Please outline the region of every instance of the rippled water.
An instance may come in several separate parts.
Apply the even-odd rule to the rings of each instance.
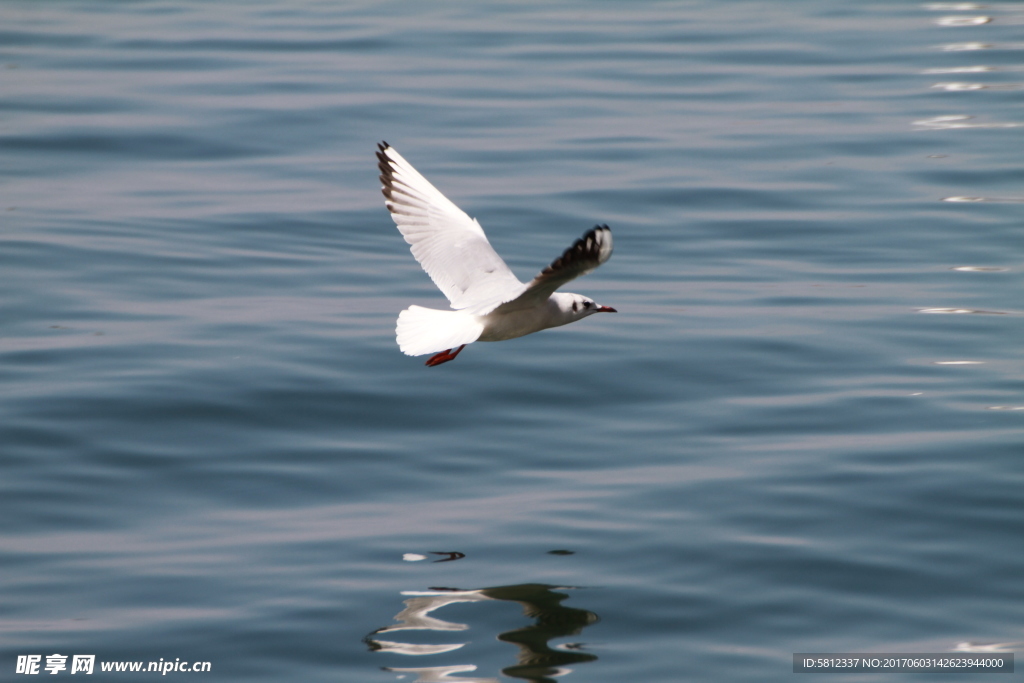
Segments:
[[[210,661],[211,672],[169,677],[211,680],[789,680],[794,652],[1013,650],[1022,633],[1024,393],[1021,237],[1024,9],[1019,3],[674,2],[441,5],[365,2],[19,2],[0,9],[0,149],[3,155],[0,325],[0,540],[4,671],[26,654],[95,654],[98,661]],[[383,207],[372,150],[385,138],[479,222],[519,276],[527,279],[596,222],[613,226],[616,255],[572,288],[620,311],[515,341],[470,346],[456,361],[433,369],[399,353],[393,335],[396,313],[411,303],[443,308],[445,301],[414,261]]]

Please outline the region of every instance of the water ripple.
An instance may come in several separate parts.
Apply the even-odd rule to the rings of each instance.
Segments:
[[[995,46],[989,43],[975,42],[964,42],[962,43],[955,43],[938,46],[944,51],[969,51],[991,49]]]
[[[1024,568],[1020,423],[1023,413],[1019,250],[1020,138],[1024,42],[1006,5],[870,3],[772,3],[786,11],[752,12],[725,2],[549,3],[257,2],[4,2],[0,146],[6,152],[0,345],[2,632],[24,652],[153,652],[214,660],[223,678],[323,680],[413,679],[548,680],[573,668],[588,681],[753,680],[785,667],[792,641],[826,648],[933,640],[1003,642],[1019,638],[1020,608],[1011,600]],[[371,150],[382,136],[399,145],[454,202],[482,217],[497,250],[526,278],[594,220],[621,226],[616,258],[577,287],[621,305],[623,320],[591,321],[479,350],[435,375],[394,347],[394,315],[410,302],[444,306],[384,211]],[[934,23],[945,15],[992,15],[993,23],[949,30]],[[596,660],[577,641],[600,637]],[[964,127],[982,132],[908,135]]]
[[[987,90],[1015,90],[1024,87],[1024,84],[1018,83],[994,84],[988,84],[968,82],[940,82],[932,85],[932,89],[938,89],[951,92]]]
[[[1020,649],[1024,646],[1024,642],[986,643],[976,643],[968,641],[957,644],[953,651],[956,652],[976,652],[980,653],[991,652],[1012,652]]]
[[[979,73],[995,71],[995,67],[985,66],[977,66],[950,67],[940,68],[930,68],[924,70],[920,73],[928,75],[940,74],[959,73]]]
[[[1024,122],[969,122],[976,117],[969,115],[943,115],[914,121],[913,125],[926,129],[932,130],[978,128],[1011,128],[1024,127]]]
[[[1016,51],[1024,50],[1024,42],[1019,42],[991,43],[976,41],[968,41],[964,42],[944,44],[936,46],[940,50],[949,52],[987,50]]]
[[[949,196],[941,199],[941,201],[957,203],[983,203],[987,202],[998,203],[1024,203],[1024,197],[991,197],[969,196]]]
[[[924,309],[918,309],[918,312],[929,314],[978,314],[1001,315],[1005,315],[1005,312],[963,308],[926,308]]]
[[[980,15],[978,16],[946,16],[935,20],[935,24],[946,27],[957,27],[976,26],[986,24],[992,22],[992,17]]]
[[[504,674],[511,677],[537,680],[570,672],[569,666],[597,661],[597,657],[584,651],[581,643],[566,644],[555,642],[571,635],[575,636],[600,620],[597,614],[589,610],[561,605],[568,595],[557,591],[568,588],[541,584],[518,584],[476,589],[440,588],[402,591],[404,608],[394,616],[394,623],[371,632],[363,640],[370,651],[380,654],[397,654],[409,656],[434,655],[462,649],[469,642],[418,643],[383,640],[378,636],[399,632],[421,631],[449,634],[476,630],[478,636],[485,635],[517,646],[518,652],[509,658],[515,662],[502,668]],[[519,605],[535,623],[498,633],[488,632],[484,626],[472,626],[468,623],[449,621],[432,614],[448,606],[473,604],[500,608],[508,603]],[[390,671],[414,672],[420,674],[419,682],[447,680],[447,672],[477,670],[477,664],[466,663],[444,668],[444,675],[437,677],[437,667],[386,668]],[[475,611],[463,610],[471,618]],[[498,681],[490,678],[478,680]]]
[[[983,5],[975,3],[929,3],[924,6],[926,10],[937,11],[973,11],[983,9]]]

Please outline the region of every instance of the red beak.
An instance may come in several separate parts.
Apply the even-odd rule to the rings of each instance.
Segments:
[[[617,310],[611,307],[607,306],[598,306],[600,307],[596,308],[596,312],[617,312]]]

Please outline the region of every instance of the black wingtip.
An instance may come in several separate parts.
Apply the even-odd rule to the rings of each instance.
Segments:
[[[542,271],[541,276],[587,261],[598,261],[603,247],[603,240],[599,239],[597,232],[607,230],[610,234],[610,228],[606,225],[598,225],[588,231],[548,267]]]
[[[387,150],[391,148],[385,140],[378,144],[378,149],[375,153],[378,160],[378,167],[382,174],[380,179],[385,185],[390,186],[393,172],[390,159],[387,155]]]
[[[378,160],[378,167],[381,173],[379,179],[382,185],[382,192],[387,200],[391,200],[394,180],[393,176],[394,170],[385,151],[390,148],[385,140],[378,144],[378,151],[375,153]]]
[[[586,242],[588,239],[596,241],[598,231],[606,231],[611,234],[611,231],[607,224],[599,224],[589,230],[577,241],[577,245]]]

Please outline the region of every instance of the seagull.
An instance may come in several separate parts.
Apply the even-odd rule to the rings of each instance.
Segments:
[[[492,247],[479,223],[452,203],[385,141],[378,145],[377,157],[385,204],[417,261],[449,300],[452,311],[431,309],[413,305],[399,313],[395,336],[402,352],[411,356],[434,354],[425,364],[432,367],[455,359],[467,344],[477,341],[502,341],[563,325],[599,312],[617,312],[613,307],[599,305],[586,296],[555,291],[564,284],[592,271],[612,256],[612,235],[608,225],[595,226],[527,284],[520,282]]]

